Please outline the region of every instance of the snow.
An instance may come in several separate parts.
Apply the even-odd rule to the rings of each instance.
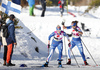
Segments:
[[[35,17],[29,15],[28,6],[27,8],[23,8],[21,14],[16,16],[19,20],[19,21],[18,25],[23,27],[23,29],[16,29],[16,33],[17,45],[15,49],[14,47],[14,52],[12,58],[12,63],[14,63],[17,65],[14,67],[7,67],[2,65],[3,63],[3,50],[4,48],[2,46],[0,53],[0,70],[52,70],[60,70],[57,66],[58,62],[57,61],[58,56],[58,52],[57,48],[56,50],[50,61],[49,66],[52,66],[47,68],[40,68],[35,66],[40,66],[44,64],[48,55],[48,48],[47,50],[48,38],[49,34],[56,30],[56,26],[58,25],[62,26],[61,24],[65,19],[65,25],[68,26],[70,25],[72,21],[77,20],[79,21],[78,26],[81,27],[81,23],[84,23],[86,27],[91,29],[91,35],[89,36],[88,32],[84,32],[83,36],[81,38],[82,40],[85,44],[89,51],[92,55],[98,65],[100,65],[100,56],[99,52],[100,48],[99,49],[100,43],[99,45],[100,37],[100,32],[99,34],[100,28],[100,10],[100,6],[94,13],[92,9],[89,13],[83,14],[85,15],[80,16],[85,10],[87,7],[88,6],[83,6],[77,7],[73,6],[69,6],[69,12],[70,12],[76,15],[76,17],[71,16],[73,15],[67,14],[66,8],[63,17],[60,17],[59,7],[58,6],[54,6],[52,7],[47,7],[46,13],[45,17],[40,17],[41,13],[41,10],[35,9],[34,8]],[[72,64],[76,66],[74,66],[62,65],[65,67],[61,70],[69,69],[70,70],[90,70],[100,70],[100,67],[98,66],[94,67],[90,66],[82,66],[83,62],[83,61],[77,47],[76,46],[73,50],[75,56],[80,66],[80,68],[79,69],[75,61],[73,55],[72,58]],[[87,58],[89,57],[91,59],[87,59],[87,60],[90,65],[95,65],[91,57],[84,46],[84,52]],[[64,45],[63,54],[63,59],[62,64],[65,64],[66,62],[66,57],[67,51],[65,54],[65,47]],[[25,64],[28,66],[26,67],[20,67],[21,64]],[[71,31],[69,30],[63,30],[67,33],[71,33]],[[66,45],[66,49],[68,49],[67,43],[68,43],[66,39],[65,41]],[[35,48],[38,47],[39,51],[40,52],[36,52]],[[39,6],[37,5],[37,7],[41,7]]]

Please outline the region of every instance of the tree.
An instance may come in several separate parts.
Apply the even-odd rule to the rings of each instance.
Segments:
[[[92,9],[92,8],[96,8],[95,9],[99,7],[100,5],[100,0],[96,0],[92,1],[89,5],[89,7],[85,10],[85,14],[86,12],[90,12],[88,11]]]

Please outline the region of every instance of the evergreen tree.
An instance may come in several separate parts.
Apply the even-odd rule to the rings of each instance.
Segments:
[[[99,7],[100,5],[100,0],[96,0],[92,1],[89,5],[89,7],[85,10],[85,14],[86,12],[90,12],[88,11],[92,9],[92,8],[96,8],[95,9]]]

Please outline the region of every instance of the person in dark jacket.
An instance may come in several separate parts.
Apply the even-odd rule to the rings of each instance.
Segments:
[[[10,66],[15,66],[15,64],[12,64],[11,61],[12,55],[13,53],[13,49],[14,45],[17,45],[15,37],[15,32],[14,21],[15,17],[12,13],[9,18],[9,19],[6,24],[8,25],[10,22],[10,25],[8,27],[8,31],[9,35],[6,39],[7,45],[7,57],[6,62],[7,64],[5,65]]]
[[[7,51],[7,44],[6,39],[7,38],[3,37],[3,25],[6,25],[4,21],[2,20],[2,16],[0,14],[0,31],[1,29],[0,34],[0,46],[4,46],[4,53],[3,57],[4,63],[3,65],[5,66],[6,65],[6,61]]]
[[[0,4],[2,1],[3,0],[0,0]]]
[[[42,10],[41,18],[42,17],[46,16],[45,15],[46,7],[46,0],[41,0]]]
[[[13,3],[20,5],[21,4],[21,0],[12,0]]]

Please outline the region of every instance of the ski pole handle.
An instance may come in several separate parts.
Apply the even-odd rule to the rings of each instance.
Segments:
[[[47,48],[49,49],[50,48],[50,44],[48,44]]]
[[[71,43],[69,43],[68,46],[71,47]]]
[[[65,22],[62,22],[62,24],[63,26]]]

